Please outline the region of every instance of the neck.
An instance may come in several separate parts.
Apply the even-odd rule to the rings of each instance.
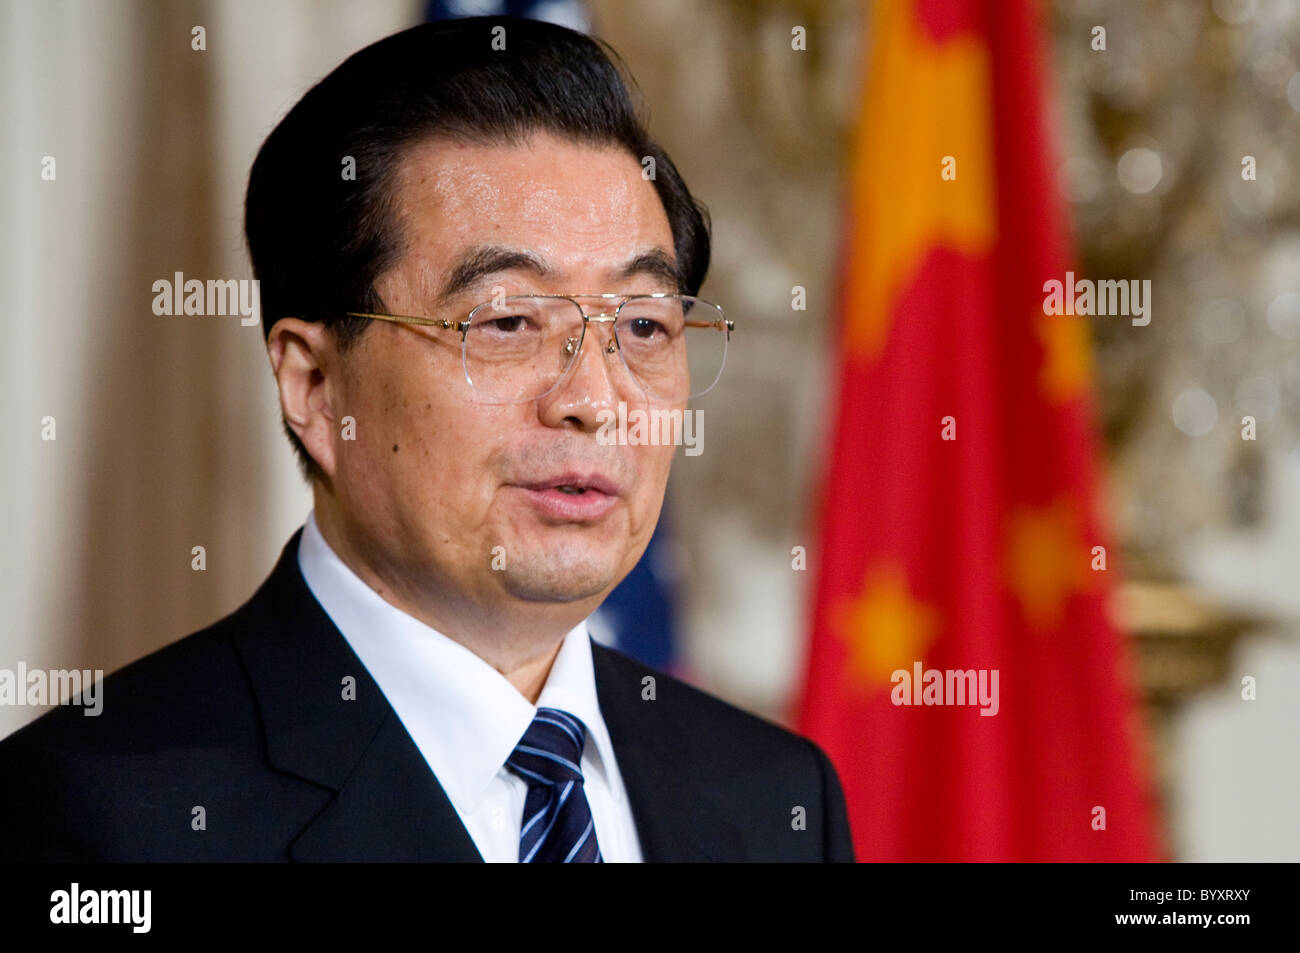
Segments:
[[[596,608],[583,603],[549,606],[530,604],[489,605],[447,593],[433,591],[436,587],[408,582],[401,573],[380,571],[353,545],[329,507],[322,507],[318,496],[315,512],[318,528],[333,552],[368,586],[391,605],[471,650],[498,671],[532,704],[536,704],[566,634]]]

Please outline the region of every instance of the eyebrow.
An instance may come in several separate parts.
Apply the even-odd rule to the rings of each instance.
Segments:
[[[477,245],[467,250],[452,268],[449,276],[439,293],[439,299],[445,302],[460,293],[470,289],[487,277],[498,273],[513,270],[527,271],[542,279],[554,278],[558,272],[545,261],[529,251],[497,245]],[[659,278],[670,283],[675,290],[681,287],[681,274],[674,260],[661,248],[656,247],[637,254],[612,275],[615,281],[622,281],[641,275]]]

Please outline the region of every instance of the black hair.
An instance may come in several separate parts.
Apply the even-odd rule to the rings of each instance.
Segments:
[[[387,37],[353,54],[305,94],[266,138],[251,168],[245,204],[245,232],[260,293],[264,336],[282,316],[322,322],[345,353],[372,322],[343,315],[344,311],[384,311],[373,283],[405,253],[394,200],[395,175],[407,148],[438,137],[481,144],[518,144],[540,130],[588,144],[620,146],[642,163],[653,159],[653,182],[672,228],[681,294],[697,294],[711,258],[708,212],[692,196],[670,158],[648,134],[634,98],[635,83],[612,47],[577,31],[540,21],[502,17],[474,17],[424,24]],[[315,463],[285,421],[284,427],[307,479],[319,474]]]

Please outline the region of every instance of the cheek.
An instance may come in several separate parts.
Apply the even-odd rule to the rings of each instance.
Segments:
[[[378,379],[373,387],[369,387],[362,404],[363,417],[358,420],[358,436],[378,467],[387,469],[395,465],[408,465],[426,452],[424,444],[428,436],[426,424],[430,421],[432,413],[431,401],[396,373],[389,373]]]
[[[468,404],[445,395],[430,396],[427,390],[413,392],[394,410],[398,418],[391,423],[390,437],[382,448],[396,473],[397,491],[409,493],[414,506],[419,507],[418,519],[445,528],[458,527],[463,531],[483,525],[490,517],[491,502],[502,473],[500,463],[502,435],[519,431],[518,408],[499,408]]]
[[[410,504],[426,506],[430,492],[437,484],[437,456],[438,434],[446,425],[437,413],[438,401],[431,394],[427,370],[412,366],[410,361],[386,351],[383,356],[376,355],[356,366],[344,405],[337,411],[341,429],[346,423],[344,416],[353,418],[353,438],[349,441],[344,430],[340,444],[353,488],[358,495],[388,495],[392,507],[400,511]]]
[[[652,520],[661,503],[676,447],[651,445],[639,448],[637,463],[638,483],[638,490],[636,495],[638,520]]]
[[[435,344],[402,337],[399,331],[395,340],[385,341],[386,347],[375,350],[362,372],[368,376],[364,396],[365,412],[373,418],[370,449],[383,464],[398,462],[407,466],[436,464],[436,449],[454,429],[459,413],[455,408],[462,398],[453,393],[455,380],[450,356],[429,351]]]

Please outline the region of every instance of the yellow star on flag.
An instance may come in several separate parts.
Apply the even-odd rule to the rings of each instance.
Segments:
[[[997,228],[992,135],[991,62],[987,43],[972,35],[962,34],[937,39],[918,23],[910,3],[889,2],[874,8],[872,74],[850,166],[850,241],[856,252],[857,266],[847,271],[844,295],[846,348],[850,353],[875,359],[885,343],[898,296],[934,249],[942,247],[975,257],[991,250]]]
[[[1055,315],[1038,312],[1035,319],[1037,335],[1045,353],[1039,374],[1039,383],[1045,395],[1054,404],[1066,403],[1084,392],[1092,376],[1091,349],[1086,319],[1077,315]]]
[[[858,596],[840,603],[833,623],[850,650],[850,668],[859,683],[870,690],[889,685],[892,673],[900,668],[910,670],[915,661],[923,661],[923,654],[931,646],[940,629],[940,612],[913,597],[904,572],[895,564],[874,566],[867,574],[862,591]]]
[[[1081,539],[1078,516],[1070,500],[1062,498],[1043,508],[1021,507],[1012,513],[1007,524],[1006,561],[1005,566],[1008,582],[1028,623],[1037,630],[1050,630],[1059,625],[1064,616],[1066,601],[1072,592],[1085,590],[1091,583],[1091,549]]]

